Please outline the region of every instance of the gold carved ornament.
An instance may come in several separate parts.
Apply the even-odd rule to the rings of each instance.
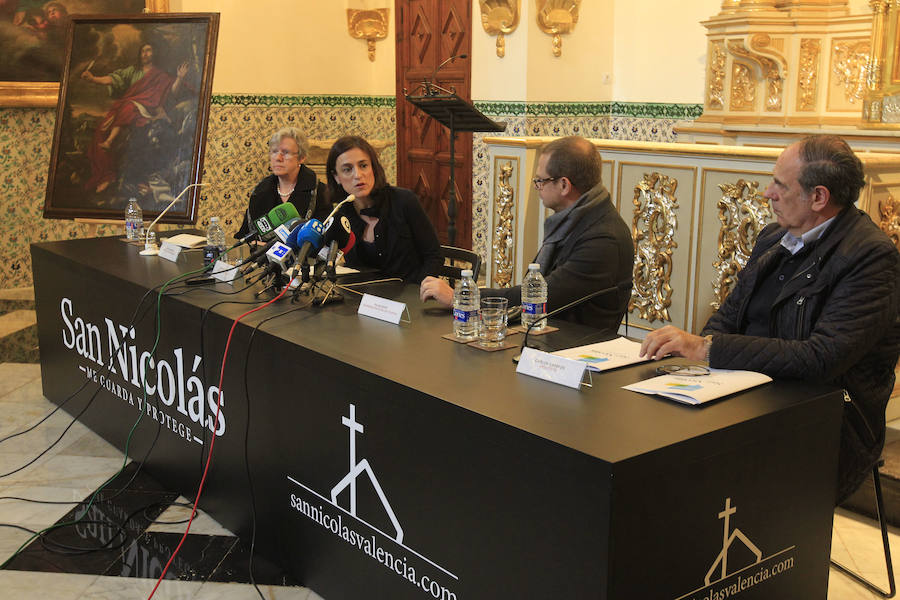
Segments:
[[[839,84],[843,86],[846,100],[852,103],[865,97],[867,86],[867,71],[871,46],[869,41],[852,41],[848,42],[839,42],[834,45],[832,57],[832,69]]]
[[[818,78],[818,69],[820,50],[820,39],[801,39],[798,79],[798,91],[797,110],[808,111],[815,109]]]
[[[509,181],[513,173],[512,162],[507,162],[501,165],[498,184],[499,191],[496,200],[495,223],[492,248],[494,252],[495,275],[493,279],[495,284],[499,287],[505,288],[510,287],[512,278],[515,260],[514,253],[515,246],[513,234],[514,228],[514,191]]]
[[[725,183],[718,186],[724,195],[716,202],[721,224],[718,237],[718,254],[712,265],[716,274],[712,284],[714,298],[710,305],[717,311],[733,287],[738,273],[746,264],[760,231],[765,227],[768,220],[772,215],[768,201],[758,190],[759,181],[750,182],[740,178],[735,184]]]
[[[537,13],[536,17],[539,28],[545,33],[553,36],[553,54],[557,57],[561,56],[561,35],[570,33],[578,22],[581,0],[536,0]]]
[[[482,26],[488,35],[497,35],[496,48],[497,56],[501,58],[505,56],[505,36],[515,31],[519,23],[521,8],[521,0],[479,0],[480,5]]]
[[[727,57],[724,49],[724,45],[720,42],[714,42],[712,48],[710,66],[710,80],[708,88],[708,106],[712,109],[723,109],[725,101],[724,82],[726,74],[726,65]]]
[[[756,85],[752,75],[750,67],[742,63],[734,62],[732,72],[732,78],[730,110],[752,110],[755,104],[756,96]]]
[[[672,269],[672,253],[677,244],[674,238],[677,227],[677,214],[678,202],[675,194],[677,179],[655,172],[650,174],[645,173],[642,179],[634,188],[634,212],[632,228],[636,258],[633,273],[634,288],[628,307],[629,312],[637,309],[641,318],[650,321],[671,321],[668,311],[672,298],[672,288],[670,284]]]
[[[386,38],[389,26],[389,8],[384,8],[363,10],[347,8],[348,32],[354,39],[363,39],[367,40],[368,57],[370,61],[375,62],[375,42]]]
[[[895,200],[892,195],[889,195],[879,202],[880,222],[880,228],[892,241],[897,248],[900,249],[900,203]]]
[[[750,38],[750,45],[753,50],[746,48],[743,40],[729,40],[727,49],[735,56],[758,64],[766,84],[765,110],[776,112],[781,111],[782,107],[784,77],[786,73],[786,59],[777,52],[773,45],[771,37],[766,34],[756,34]],[[755,86],[755,82],[751,71],[749,67],[740,75]],[[743,87],[747,88],[747,83],[742,81]],[[776,57],[765,56],[762,52]],[[733,85],[733,95],[735,90]]]

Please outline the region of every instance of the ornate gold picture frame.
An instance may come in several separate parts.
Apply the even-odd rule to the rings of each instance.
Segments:
[[[43,217],[48,218],[120,219],[129,198],[137,198],[146,218],[154,218],[190,184],[199,183],[202,171],[218,31],[218,13],[184,13],[123,16],[73,16],[69,32],[65,65],[58,103]],[[194,223],[197,213],[198,187],[176,203],[161,221],[169,223]]]
[[[65,55],[66,31],[71,17],[76,14],[107,15],[131,15],[146,12],[158,13],[167,11],[169,0],[52,0],[44,2],[0,2],[0,107],[54,107],[57,102]]]

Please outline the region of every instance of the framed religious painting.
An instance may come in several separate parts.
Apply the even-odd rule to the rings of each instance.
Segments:
[[[76,16],[71,19],[53,139],[43,217],[49,218],[121,219],[128,200],[136,197],[146,218],[155,218],[190,184],[199,183],[202,171],[218,30],[218,13],[188,13],[123,16]],[[200,187],[193,187],[160,220],[166,223],[193,223],[196,219]]]
[[[56,105],[65,55],[65,45],[67,29],[71,16],[78,14],[99,14],[118,15],[139,14],[145,12],[167,12],[168,0],[0,0],[0,106],[31,107],[51,107]]]

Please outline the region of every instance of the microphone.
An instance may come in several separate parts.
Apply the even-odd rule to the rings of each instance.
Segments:
[[[269,263],[267,271],[272,270],[276,272],[284,273],[293,266],[296,257],[291,247],[280,242],[275,242],[273,246],[266,252],[266,257]]]
[[[268,242],[275,237],[277,228],[280,226],[288,223],[294,219],[299,219],[300,215],[292,203],[284,203],[271,209],[267,215],[263,215],[252,222],[250,233],[239,240],[238,245],[251,242],[257,239]]]
[[[303,223],[303,220],[299,218],[293,218],[276,227],[274,231],[275,235],[282,243],[286,242],[292,230]]]
[[[311,219],[302,226],[294,229],[285,244],[295,249],[299,249],[297,263],[304,268],[304,282],[308,276],[305,268],[307,260],[311,252],[316,251],[320,248],[322,244],[324,228],[321,223],[316,219]]]
[[[527,346],[528,336],[533,326],[539,322],[548,319],[549,317],[557,315],[569,309],[582,304],[591,299],[613,292],[617,293],[630,289],[632,285],[630,281],[622,281],[613,286],[601,289],[577,299],[561,307],[555,309],[549,312],[543,317],[531,323],[526,330],[524,335],[519,354],[513,356],[513,362],[518,363],[521,356],[521,350]]]
[[[192,183],[185,187],[159,214],[146,230],[145,243],[145,248],[138,254],[145,256],[155,256],[159,254],[159,248],[156,243],[150,241],[150,235],[153,227],[181,198],[190,188],[208,184],[204,183]]]
[[[265,255],[273,246],[278,241],[285,243],[289,237],[291,232],[299,229],[303,222],[301,219],[294,218],[276,228],[276,236],[265,245],[260,247],[255,250],[246,258],[236,264],[236,268],[253,263],[257,263],[246,271],[243,271],[244,274],[254,268],[261,266],[265,263]]]
[[[295,206],[289,202],[283,202],[270,210],[267,216],[267,218],[274,228],[294,218],[301,218]]]
[[[339,250],[345,248],[349,251],[355,241],[355,237],[351,229],[350,223],[347,217],[342,215],[338,218],[332,218],[330,222],[326,222],[325,232],[323,236],[323,244],[329,248],[325,259],[326,267],[329,274],[329,278],[334,278],[334,264],[337,258],[337,254]]]
[[[355,199],[355,194],[349,194],[346,198],[334,206],[332,211],[326,219],[326,223],[330,219],[336,215],[341,206],[349,202],[353,202]]]
[[[467,54],[463,53],[464,54],[454,55],[446,59],[439,64],[433,71],[430,79],[433,82],[438,72],[448,63],[458,58],[463,59],[469,58]]]

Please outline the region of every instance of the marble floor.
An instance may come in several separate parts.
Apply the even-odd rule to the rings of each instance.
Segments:
[[[32,460],[62,433],[72,420],[60,410],[32,432],[0,443],[0,561],[7,561],[23,544],[27,547],[0,572],[0,598],[40,598],[44,600],[109,599],[123,600],[148,598],[156,579],[143,577],[140,555],[151,547],[173,548],[183,531],[187,510],[185,498],[176,499],[130,465],[102,492],[84,527],[64,530],[49,543],[29,542],[30,533],[75,516],[75,504],[86,498],[124,465],[121,453],[76,421],[59,442],[30,466],[10,475],[5,475]],[[318,600],[320,596],[308,589],[291,583],[276,567],[253,560],[259,594],[249,582],[246,551],[239,540],[205,514],[195,519],[183,551],[185,560],[174,568],[177,579],[165,579],[153,598],[186,600],[256,598],[287,600]],[[35,423],[54,408],[42,395],[39,364],[1,363],[0,368],[0,439]],[[835,515],[832,556],[878,582],[886,581],[879,533],[874,523],[840,508]],[[878,597],[832,568],[827,600],[866,600]],[[101,507],[112,506],[114,495],[118,512],[129,511],[135,525],[126,531],[115,531]],[[104,539],[103,531],[114,531],[106,536],[108,544],[117,534],[121,539],[102,552],[73,555],[68,549],[82,546],[91,539]],[[891,544],[900,560],[900,530],[891,530]],[[68,503],[42,505],[12,498],[42,499]],[[141,515],[129,508],[144,507]],[[890,425],[900,430],[900,421]]]

